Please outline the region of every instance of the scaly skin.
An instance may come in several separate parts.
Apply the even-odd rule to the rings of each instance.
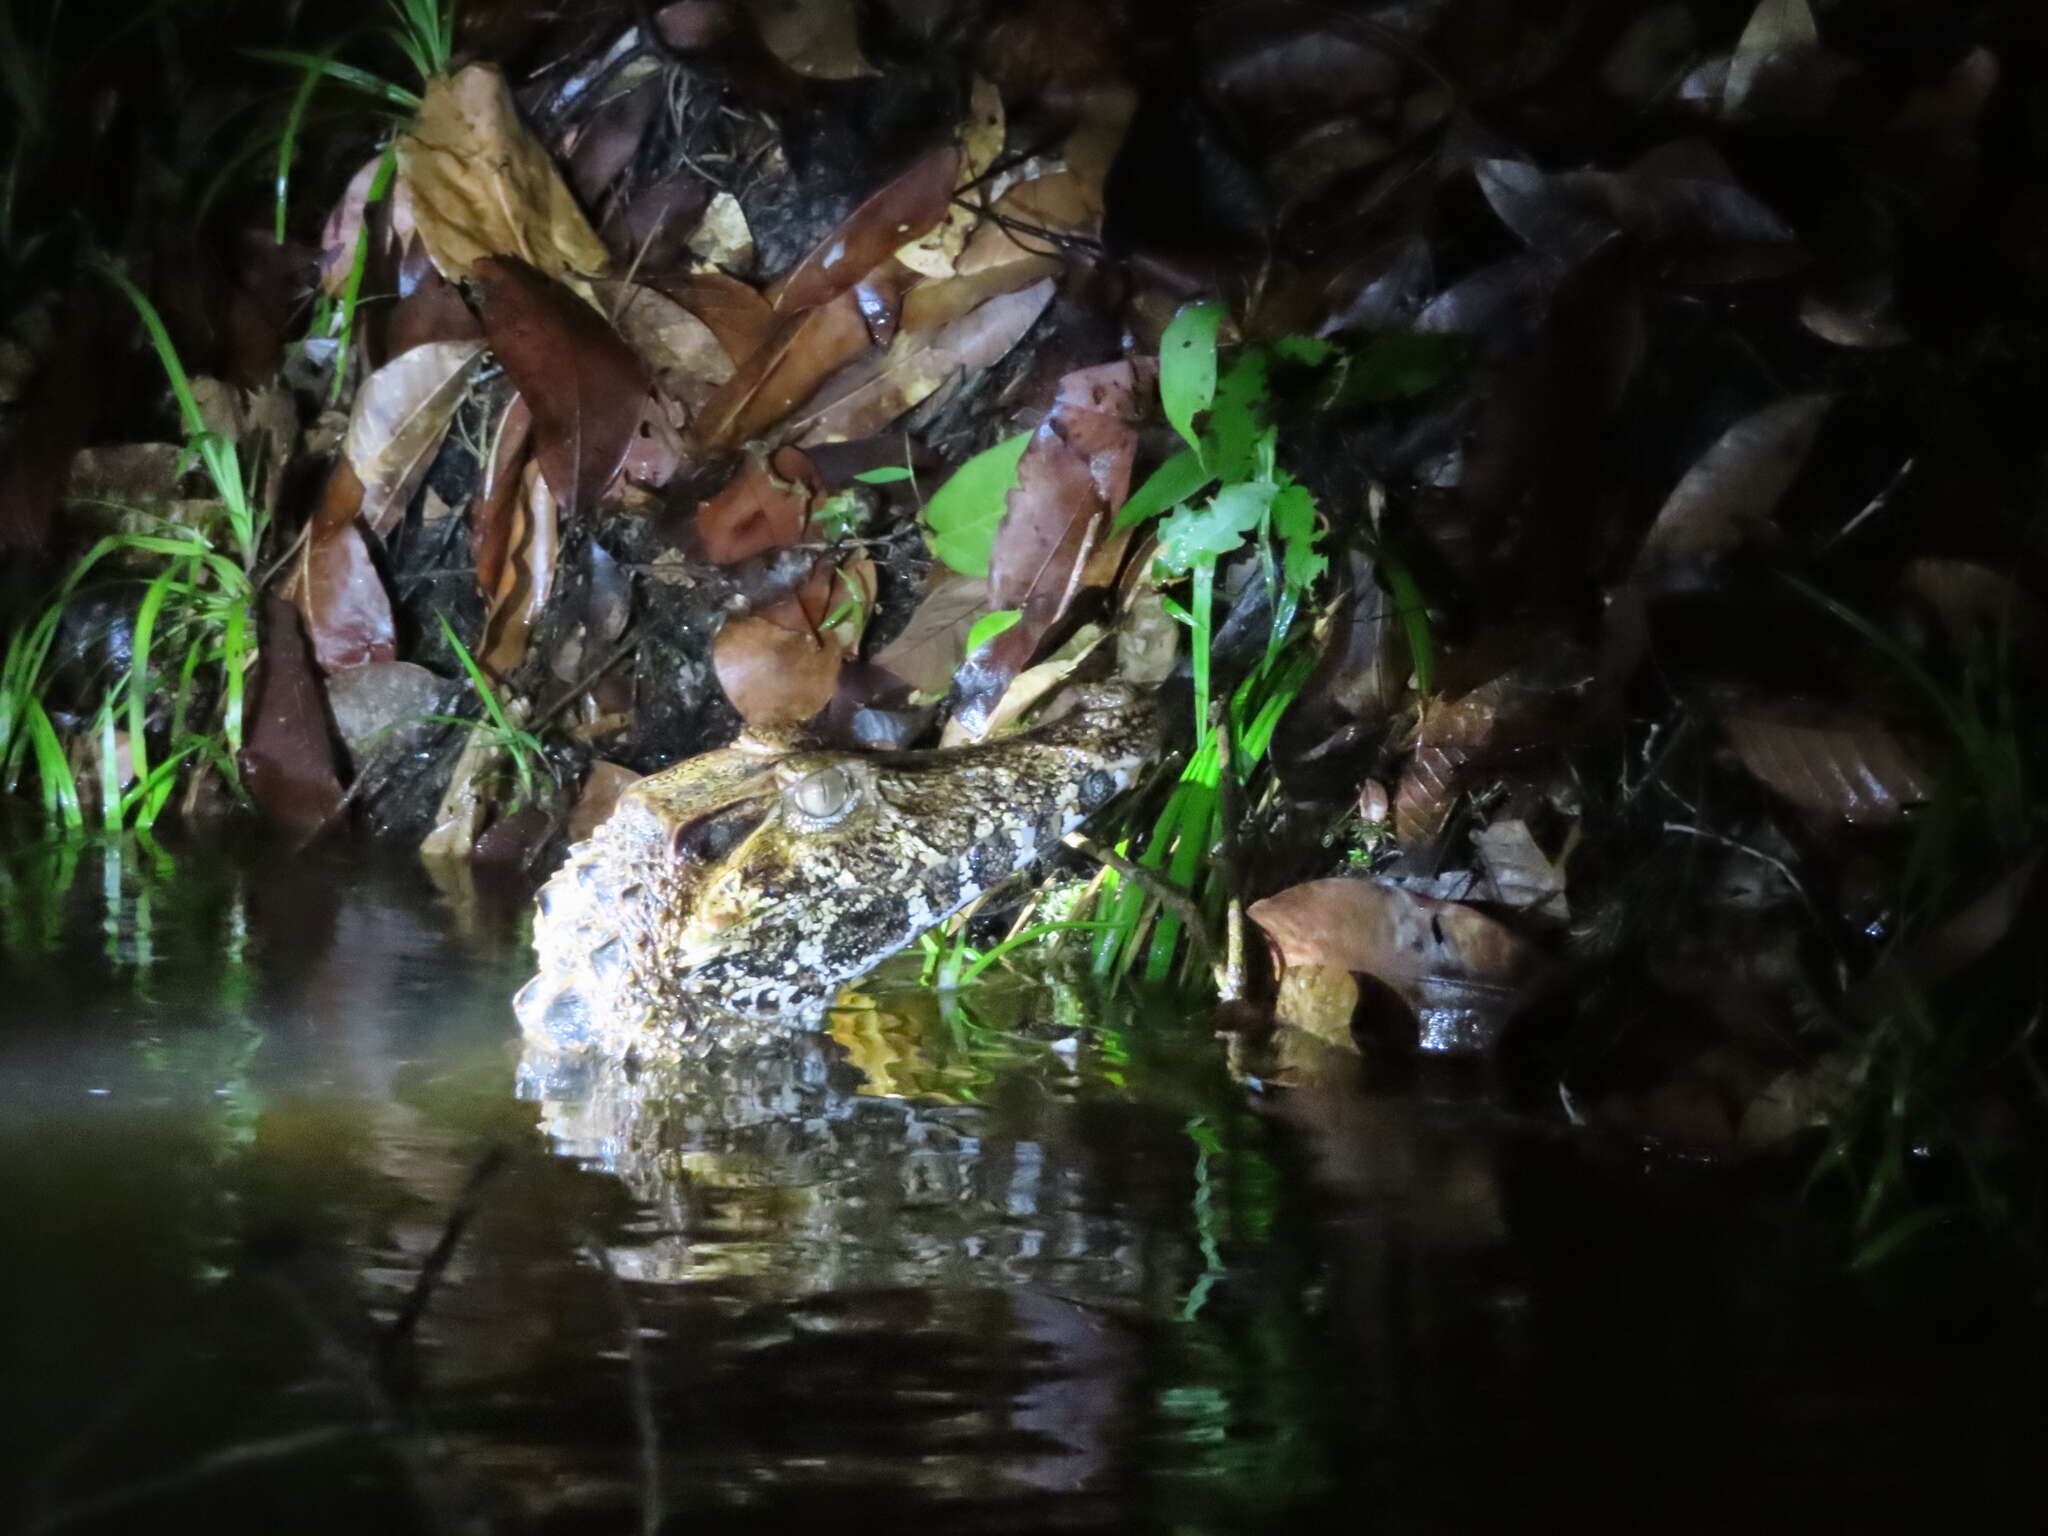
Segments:
[[[839,990],[1029,863],[1130,786],[1155,747],[1156,723],[1149,701],[1119,686],[1074,689],[1074,709],[1054,722],[1003,740],[943,751],[863,754],[778,750],[745,743],[686,761],[631,786],[609,819],[571,854],[540,895],[534,935],[540,970],[514,1003],[525,1032],[554,1047],[688,1051],[819,1023]]]

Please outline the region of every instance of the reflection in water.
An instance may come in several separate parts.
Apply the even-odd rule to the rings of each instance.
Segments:
[[[2042,1425],[2035,1328],[1986,1335],[2011,1314],[1973,1303],[1881,1321],[1813,1246],[1795,1204],[1598,1160],[1555,1130],[1509,1123],[1463,1089],[1359,1092],[1355,1057],[1313,1071],[1327,1086],[1245,1098],[1201,1022],[1010,992],[947,1007],[917,993],[842,1012],[827,1037],[687,1068],[519,1055],[506,1000],[528,971],[519,892],[443,894],[407,864],[182,857],[173,868],[135,851],[0,861],[0,1227],[9,1261],[0,1268],[0,1529],[106,1533],[202,1522],[216,1531],[748,1531],[900,1524],[936,1531],[1485,1530],[1584,1523],[1684,1531],[1991,1521],[2024,1482]]]

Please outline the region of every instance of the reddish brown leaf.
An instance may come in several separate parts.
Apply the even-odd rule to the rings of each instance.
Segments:
[[[482,327],[457,286],[441,276],[415,244],[400,267],[400,297],[383,322],[377,356],[395,359],[416,348],[429,343],[481,341]]]
[[[835,693],[843,656],[836,642],[811,634],[797,633],[758,615],[743,615],[727,620],[713,647],[713,664],[719,683],[743,719],[754,728],[776,729],[797,726],[828,706]]]
[[[1375,977],[1396,991],[1417,1013],[1423,1050],[1450,1051],[1484,1049],[1510,1014],[1542,979],[1546,967],[1540,952],[1498,922],[1469,905],[1434,899],[1378,882],[1328,878],[1300,885],[1253,904],[1246,912],[1265,932],[1283,967],[1328,966]]]
[[[379,537],[387,536],[398,523],[445,436],[481,360],[484,346],[480,341],[431,342],[400,355],[369,376],[358,390],[350,419],[345,452],[363,487],[361,519]]]
[[[336,459],[302,552],[293,591],[315,659],[326,674],[373,661],[390,661],[396,657],[395,621],[386,589],[373,561],[357,517],[363,488],[346,458]]]
[[[491,436],[497,446],[480,495],[470,510],[470,540],[479,593],[487,598],[498,588],[509,546],[515,505],[522,492],[522,475],[527,459],[532,427],[532,416],[522,395],[513,395]]]
[[[1790,397],[1734,423],[1684,476],[1665,503],[1638,553],[1634,574],[1638,580],[1695,570],[1726,554],[1767,528],[1778,504],[1806,461],[1832,399],[1827,395],[1811,394]]]
[[[567,289],[523,262],[494,256],[477,264],[484,325],[491,347],[532,411],[537,459],[567,525],[592,512],[619,471],[641,416],[650,385],[646,370],[630,346],[596,312]]]
[[[817,247],[771,288],[769,297],[777,313],[792,314],[827,303],[850,290],[873,269],[902,246],[921,237],[943,219],[955,188],[960,160],[960,149],[951,146],[928,153],[852,211]]]
[[[1724,712],[1723,723],[1741,763],[1761,782],[1804,811],[1853,822],[1882,823],[1899,820],[1910,807],[1931,798],[1935,785],[1890,730],[1866,717],[1811,709],[1795,720],[1784,710]]]
[[[707,450],[724,450],[765,435],[829,376],[871,346],[855,297],[849,289],[820,307],[785,317],[728,382],[718,389],[692,424],[692,440]]]
[[[802,450],[786,447],[769,456],[749,454],[731,480],[714,496],[700,504],[695,521],[695,537],[702,556],[715,565],[731,565],[799,543],[812,512],[823,495],[822,483]]]
[[[315,673],[296,611],[281,598],[265,597],[260,622],[260,665],[248,709],[248,732],[239,763],[244,782],[264,815],[296,842],[316,834],[338,811],[342,798],[319,678]]]

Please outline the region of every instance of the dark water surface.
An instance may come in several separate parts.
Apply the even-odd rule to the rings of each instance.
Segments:
[[[133,853],[12,857],[0,878],[0,1241],[5,1241],[0,1503],[7,1529],[287,1531],[1094,1531],[2039,1528],[2040,1356],[2033,1339],[1977,1305],[1883,1307],[1834,1270],[1791,1199],[1740,1192],[1712,1173],[1646,1173],[1442,1092],[1249,1094],[1231,1079],[1206,1021],[1011,992],[946,1011],[930,996],[895,998],[774,1056],[679,1070],[522,1058],[507,1000],[527,971],[524,909],[512,895],[440,890],[413,865],[265,854],[156,864]]]

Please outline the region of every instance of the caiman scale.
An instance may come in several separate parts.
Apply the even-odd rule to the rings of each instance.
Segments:
[[[1128,788],[1153,752],[1157,724],[1148,698],[1117,685],[1072,689],[1067,714],[1016,736],[947,750],[867,753],[782,749],[745,742],[681,762],[630,787],[609,819],[573,850],[539,895],[534,938],[540,969],[514,1001],[523,1030],[555,1048],[692,1051],[819,1023],[839,990],[1022,868]]]

